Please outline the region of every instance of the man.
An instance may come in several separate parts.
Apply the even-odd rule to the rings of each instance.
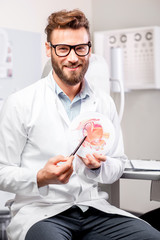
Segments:
[[[12,220],[8,228],[8,236],[10,240],[58,240],[123,239],[160,239],[160,233],[143,221],[136,218],[130,214],[114,207],[107,202],[108,194],[99,191],[98,183],[112,183],[121,177],[123,172],[126,158],[123,151],[123,143],[115,107],[110,97],[107,95],[104,102],[104,96],[96,96],[85,79],[85,74],[87,70],[91,53],[91,46],[88,21],[83,13],[79,10],[55,12],[48,18],[46,50],[47,56],[51,58],[53,70],[47,77],[28,87],[10,96],[6,102],[1,113],[0,122],[0,185],[2,190],[12,192],[16,194],[15,200],[12,206]],[[96,112],[103,114],[111,120],[116,131],[116,136],[114,144],[107,156],[95,153],[87,155],[83,158],[79,156],[70,156],[71,143],[67,141],[67,134],[72,120],[81,113],[85,113],[89,111]]]

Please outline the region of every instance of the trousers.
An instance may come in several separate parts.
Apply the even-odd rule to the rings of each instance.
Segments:
[[[153,210],[152,210],[140,216],[140,218],[148,222],[149,223],[155,228],[160,231],[160,208],[158,208]]]
[[[74,206],[69,209],[57,215],[43,220],[38,222],[32,226],[29,230],[26,235],[25,240],[121,240],[155,240],[160,240],[160,232],[144,221],[139,219],[113,214],[106,213],[91,207],[84,213],[78,206]]]

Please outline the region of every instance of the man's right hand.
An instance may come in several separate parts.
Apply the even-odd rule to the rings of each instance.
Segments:
[[[74,156],[69,157],[65,157],[60,155],[57,156],[52,158],[48,160],[48,161],[44,167],[38,171],[37,176],[37,181],[38,187],[42,187],[49,184],[64,184],[68,183],[69,179],[73,172],[73,162]],[[59,163],[61,164],[58,164]]]

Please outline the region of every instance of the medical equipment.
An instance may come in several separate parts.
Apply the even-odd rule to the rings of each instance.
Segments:
[[[159,66],[160,58],[160,27],[143,27],[127,29],[123,29],[106,31],[98,31],[94,33],[94,50],[95,54],[101,55],[106,59],[111,69],[111,57],[110,59],[112,49],[117,48],[121,48],[123,52],[124,68],[124,88],[132,90],[133,89],[160,89],[160,70]]]

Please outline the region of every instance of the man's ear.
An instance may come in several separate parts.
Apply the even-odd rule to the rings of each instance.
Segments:
[[[89,57],[90,57],[92,52],[92,48],[90,48],[89,53]]]
[[[46,52],[47,57],[51,57],[51,48],[48,42],[45,42]]]

